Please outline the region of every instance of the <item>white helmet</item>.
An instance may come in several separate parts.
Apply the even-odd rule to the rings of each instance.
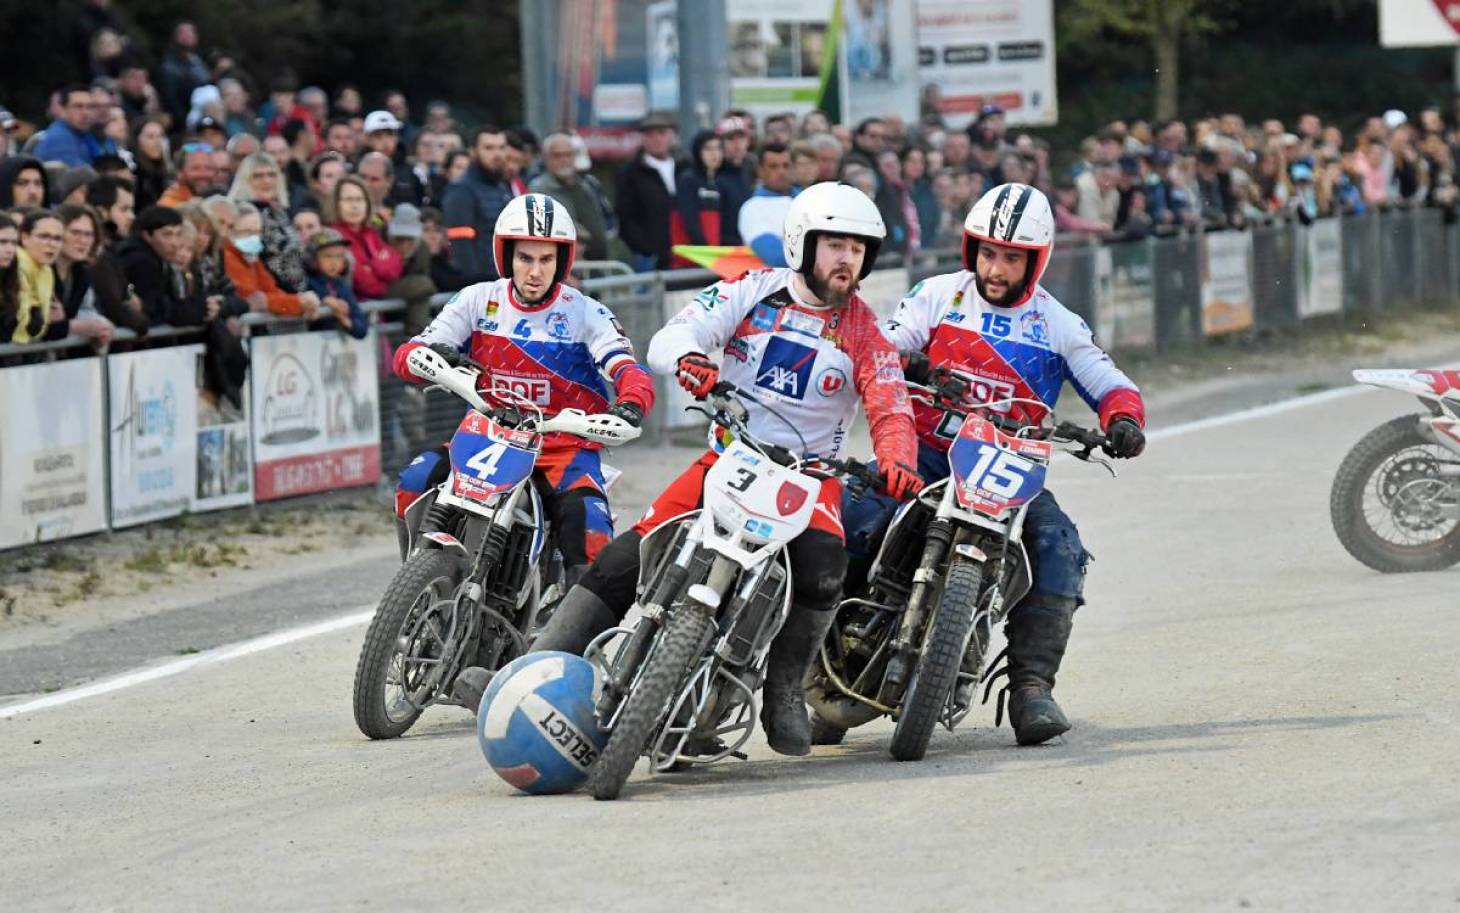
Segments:
[[[1023,283],[1011,288],[1010,300],[1002,304],[1009,307],[1020,305],[1031,297],[1050,260],[1055,234],[1055,220],[1048,200],[1042,192],[1026,184],[1009,183],[997,186],[985,193],[971,209],[964,223],[963,263],[965,269],[976,274],[975,263],[979,242],[987,241],[999,245],[1028,250],[1032,253]],[[981,278],[977,282],[979,292],[986,297]]]
[[[504,207],[495,224],[493,240],[493,256],[498,275],[510,278],[511,240],[544,240],[558,243],[561,248],[556,267],[553,283],[548,292],[549,298],[571,268],[576,248],[576,229],[568,208],[548,195],[537,193],[529,193],[513,199]]]
[[[815,262],[815,237],[821,233],[857,237],[865,242],[866,249],[859,279],[864,278],[871,270],[886,232],[883,221],[874,203],[862,192],[849,184],[834,182],[823,182],[808,187],[793,200],[786,214],[783,232],[783,251],[788,267],[810,276]]]

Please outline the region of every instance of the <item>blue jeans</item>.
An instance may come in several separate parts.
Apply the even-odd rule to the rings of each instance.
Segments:
[[[1083,588],[1086,565],[1091,557],[1082,545],[1076,526],[1061,508],[1051,492],[1046,489],[1029,504],[1024,526],[1024,542],[1031,561],[1032,589],[1022,602],[1046,604],[1070,612],[1083,602]],[[892,498],[849,484],[843,496],[843,518],[848,550],[853,559],[870,562],[874,557],[898,504]],[[917,465],[919,475],[930,484],[949,477],[948,455],[920,442]]]

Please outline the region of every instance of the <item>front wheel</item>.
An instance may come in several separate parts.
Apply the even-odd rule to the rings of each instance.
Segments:
[[[459,561],[441,550],[427,549],[412,555],[399,569],[387,589],[369,627],[357,665],[354,687],[354,717],[361,732],[373,740],[399,737],[412,726],[432,698],[439,665],[446,660],[445,635],[436,606],[452,599],[458,584]]]
[[[1346,456],[1335,477],[1330,496],[1331,522],[1341,543],[1352,556],[1372,569],[1387,573],[1442,570],[1460,561],[1460,521],[1453,516],[1460,499],[1460,484],[1452,477],[1441,477],[1441,467],[1454,469],[1460,461],[1454,453],[1421,436],[1418,416],[1405,415],[1380,425],[1362,438]]]
[[[980,565],[956,561],[950,565],[944,587],[918,664],[903,700],[890,747],[891,756],[898,761],[920,760],[924,757],[933,731],[942,716],[957,677],[971,630],[981,584],[982,570]]]
[[[657,647],[649,656],[637,684],[627,698],[607,744],[588,772],[588,785],[595,799],[608,800],[617,798],[633,769],[668,710],[692,663],[697,659],[713,628],[713,621],[701,610],[693,606],[680,605],[672,609]]]

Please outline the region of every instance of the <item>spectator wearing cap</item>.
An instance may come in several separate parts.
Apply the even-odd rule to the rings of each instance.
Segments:
[[[57,183],[56,204],[84,204],[87,188],[91,182],[100,177],[93,167],[83,165],[68,169],[61,177]]]
[[[388,110],[375,110],[366,115],[363,130],[365,147],[372,151],[379,152],[390,158],[393,162],[401,148],[400,135],[404,124]]]
[[[325,228],[308,238],[308,270],[310,289],[320,300],[319,317],[309,323],[310,330],[338,329],[356,338],[364,338],[368,332],[368,319],[361,307],[352,288],[349,273],[349,243],[337,230]]]
[[[1209,227],[1225,227],[1241,224],[1242,220],[1237,210],[1236,199],[1232,190],[1230,172],[1221,168],[1219,153],[1214,149],[1204,147],[1198,151],[1195,170],[1197,203],[1201,223]]]
[[[671,244],[716,245],[723,243],[721,226],[723,197],[719,178],[723,161],[722,140],[711,131],[706,130],[696,134],[692,140],[690,162],[677,174],[675,210],[671,218]],[[695,263],[675,254],[671,261],[675,268],[692,268]]]
[[[61,91],[62,105],[61,116],[49,124],[34,151],[34,155],[44,163],[58,162],[68,167],[89,164],[101,150],[99,140],[90,132],[94,122],[95,103],[89,88],[76,83]]]
[[[206,196],[214,190],[215,172],[212,161],[213,147],[205,143],[191,142],[183,145],[177,154],[178,168],[176,180],[163,191],[157,202],[164,206],[175,207],[194,199]]]
[[[502,210],[513,197],[505,178],[506,139],[502,128],[483,124],[472,133],[471,164],[462,176],[448,185],[443,197],[443,210],[447,223],[453,263],[473,282],[498,279],[492,252],[495,223]]]
[[[49,177],[43,165],[36,158],[25,156],[15,156],[0,160],[0,209],[45,207],[50,193]]]
[[[1194,224],[1196,217],[1190,197],[1183,182],[1172,180],[1173,154],[1165,149],[1156,147],[1149,154],[1149,170],[1146,185],[1147,209],[1155,226],[1181,226]]]
[[[228,197],[236,203],[251,202],[260,215],[263,245],[261,261],[284,290],[292,292],[305,290],[307,281],[304,270],[304,248],[301,240],[293,230],[288,208],[288,198],[281,171],[273,158],[266,153],[256,153],[243,160],[228,192]]]
[[[997,104],[991,103],[982,106],[976,120],[968,127],[968,135],[974,148],[1002,152],[1006,147],[1007,122],[1004,109]]]
[[[182,124],[189,113],[193,90],[210,82],[211,75],[206,65],[196,51],[198,44],[198,33],[192,22],[182,21],[174,27],[171,40],[163,55],[159,68],[159,94],[162,105],[171,116],[174,124]]]
[[[617,198],[623,238],[633,254],[633,267],[640,272],[669,269],[671,264],[670,225],[675,200],[677,165],[672,152],[675,141],[675,123],[666,113],[654,112],[640,123],[642,138],[640,149],[619,175]]]
[[[236,205],[236,215],[224,246],[224,261],[227,274],[241,296],[255,313],[269,313],[285,317],[315,318],[320,305],[318,296],[307,288],[297,294],[281,287],[263,261],[264,242],[262,236],[263,227],[259,210],[252,203],[243,202]]]
[[[738,231],[743,243],[750,247],[767,266],[785,267],[782,239],[786,216],[794,196],[791,178],[789,149],[781,143],[767,143],[761,147],[758,157],[758,182],[755,192],[739,211],[738,218]]]
[[[577,156],[571,136],[565,133],[552,133],[543,140],[544,171],[532,180],[529,186],[530,191],[549,195],[566,208],[577,230],[579,257],[584,260],[609,260],[609,230],[605,215],[606,199],[591,174],[579,174],[577,167]]]
[[[430,299],[438,290],[431,277],[431,254],[422,242],[424,227],[420,209],[409,203],[402,203],[395,208],[387,228],[387,240],[400,256],[403,264],[402,274],[387,290],[387,296],[404,299],[406,303],[405,332],[413,336],[423,330],[430,320]]]
[[[717,123],[715,133],[721,140],[724,161],[718,176],[722,197],[721,220],[722,244],[734,245],[742,243],[738,228],[738,217],[740,209],[753,193],[756,179],[756,167],[754,159],[749,153],[751,128],[748,120],[732,113],[724,117]]]

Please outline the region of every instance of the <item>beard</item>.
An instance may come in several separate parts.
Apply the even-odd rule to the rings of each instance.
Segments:
[[[999,307],[1006,307],[1023,295],[1027,285],[1027,279],[1007,284],[1003,293],[996,298],[992,296],[985,282],[984,278],[975,271],[975,278],[976,288],[981,297],[990,304]]]
[[[835,273],[831,276],[823,277],[817,273],[807,278],[808,287],[816,297],[828,307],[837,307],[847,304],[857,289],[859,282],[853,277],[844,291],[831,288],[831,278],[841,273]]]

